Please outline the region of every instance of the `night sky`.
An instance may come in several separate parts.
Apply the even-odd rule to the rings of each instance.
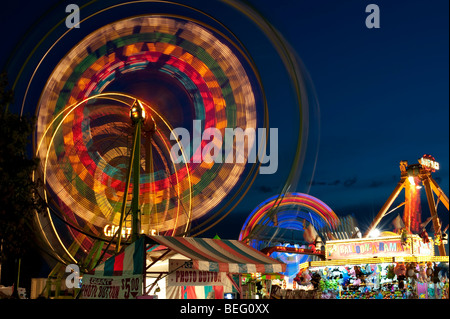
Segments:
[[[445,0],[422,1],[354,0],[343,1],[329,0],[312,1],[294,0],[252,0],[253,5],[271,22],[292,46],[302,61],[314,86],[321,116],[310,121],[321,137],[314,140],[318,161],[309,162],[306,166],[315,168],[310,195],[317,197],[330,206],[338,216],[355,215],[362,228],[367,227],[394,189],[400,178],[399,161],[406,160],[414,164],[423,154],[432,154],[441,165],[441,170],[433,175],[448,197],[449,191],[449,18],[449,2]],[[0,67],[4,68],[16,45],[21,45],[28,29],[45,13],[53,8],[62,8],[70,2],[47,1],[44,6],[34,1],[10,1],[2,6],[0,25],[2,39]],[[258,181],[251,195],[221,224],[205,235],[219,234],[223,238],[236,238],[248,214],[262,201],[276,194],[285,181],[286,169],[283,165],[278,174]],[[376,3],[381,11],[381,29],[366,28],[366,5]],[[272,124],[279,125],[290,116],[284,112],[282,97],[280,97],[279,110],[275,113]],[[245,31],[247,26],[237,24],[232,26],[244,40],[253,36]],[[274,86],[267,89],[276,91],[277,71],[270,64],[263,73],[273,75]],[[438,212],[443,219],[444,229],[448,223],[448,214],[441,204]],[[52,27],[51,21],[41,21],[35,25],[48,29]],[[209,1],[209,6],[204,10],[214,13],[214,1]],[[428,215],[427,205],[423,200],[423,214]],[[56,19],[61,19],[66,14],[60,10]],[[283,144],[292,143],[288,138],[283,137]],[[298,192],[305,188],[300,184]],[[225,13],[221,13],[226,22]]]

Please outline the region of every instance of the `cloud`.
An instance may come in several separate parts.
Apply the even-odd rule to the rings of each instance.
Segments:
[[[371,188],[375,188],[383,186],[386,183],[382,181],[372,181],[370,185],[368,186]]]
[[[344,182],[344,186],[346,187],[350,187],[354,185],[355,183],[356,185],[357,179],[356,177],[349,179]]]
[[[277,190],[276,189],[268,186],[263,185],[261,186],[256,187],[257,190],[263,193],[273,193]]]
[[[357,177],[352,177],[354,178],[350,178],[343,180],[338,179],[333,181],[327,181],[315,180],[311,181],[311,186],[327,186],[334,187],[339,186],[350,187],[354,186],[357,182],[358,181]]]

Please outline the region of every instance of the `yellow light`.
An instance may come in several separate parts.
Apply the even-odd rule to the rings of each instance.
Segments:
[[[369,237],[373,238],[377,238],[379,237],[381,233],[380,230],[376,229],[374,229],[369,233]]]
[[[137,105],[135,101],[135,103],[131,109],[130,112],[130,117],[133,119],[140,119],[145,120],[146,116],[146,115],[143,104],[142,105],[141,101],[137,100]]]
[[[416,186],[415,181],[413,176],[409,176],[408,179],[411,185],[415,186],[415,184]]]

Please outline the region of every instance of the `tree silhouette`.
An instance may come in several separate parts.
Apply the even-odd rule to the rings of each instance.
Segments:
[[[15,263],[17,269],[21,259],[30,251],[37,249],[36,238],[33,228],[35,213],[43,210],[45,206],[42,199],[38,196],[36,183],[32,179],[32,174],[38,164],[38,160],[27,153],[34,128],[35,121],[34,117],[20,115],[9,111],[6,106],[13,102],[13,92],[9,89],[6,74],[2,73],[0,77],[0,263]],[[16,275],[13,295],[17,295],[17,277]]]

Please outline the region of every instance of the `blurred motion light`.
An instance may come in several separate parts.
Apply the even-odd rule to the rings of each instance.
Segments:
[[[430,155],[424,155],[420,160],[419,158],[419,162],[422,166],[422,167],[427,169],[433,172],[440,169],[440,164],[436,161],[434,157]]]
[[[369,233],[369,237],[373,238],[377,238],[379,237],[381,233],[379,229],[374,229]]]
[[[145,120],[146,116],[146,115],[145,111],[140,101],[136,101],[133,105],[130,111],[130,116],[133,122],[137,123],[138,121],[143,120],[141,121]]]

